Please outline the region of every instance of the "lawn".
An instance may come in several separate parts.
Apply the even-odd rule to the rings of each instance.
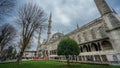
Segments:
[[[93,65],[89,64],[84,64],[76,63],[78,64],[73,63],[75,64],[72,63],[70,67],[67,67],[66,63],[61,62],[49,61],[24,61],[26,62],[23,62],[19,65],[14,64],[16,63],[10,63],[0,64],[0,68],[120,68],[120,66],[115,66],[101,65],[95,65],[91,64]]]

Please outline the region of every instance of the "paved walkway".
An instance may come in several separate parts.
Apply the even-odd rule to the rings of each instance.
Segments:
[[[12,60],[0,61],[0,63],[7,63],[12,62],[16,62],[16,59]],[[25,60],[27,59],[22,59],[22,61],[29,61],[34,59]]]

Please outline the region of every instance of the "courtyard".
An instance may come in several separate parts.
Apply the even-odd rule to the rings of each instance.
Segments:
[[[0,64],[0,68],[120,68],[120,66],[116,66],[106,65],[102,65],[90,64],[76,63],[70,63],[72,64],[68,67],[66,63],[64,62],[50,61],[41,60],[39,61],[24,61],[19,65],[18,65],[15,63],[6,63]]]
[[[120,10],[118,9],[120,6],[120,0],[66,0],[0,0],[0,68],[120,68]]]

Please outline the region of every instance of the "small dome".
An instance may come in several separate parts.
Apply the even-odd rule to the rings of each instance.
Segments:
[[[65,35],[62,33],[56,32],[58,33],[53,34],[51,40],[52,41],[53,41],[61,38]]]

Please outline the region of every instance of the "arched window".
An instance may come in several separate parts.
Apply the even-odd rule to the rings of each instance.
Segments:
[[[104,41],[101,43],[104,50],[109,50],[113,49],[112,44],[108,41]]]
[[[116,55],[113,55],[113,59],[114,61],[118,61],[118,59]]]
[[[84,52],[88,52],[89,50],[87,46],[88,45],[83,45],[83,50]]]
[[[98,51],[99,50],[97,44],[93,43],[91,45],[92,51]]]

